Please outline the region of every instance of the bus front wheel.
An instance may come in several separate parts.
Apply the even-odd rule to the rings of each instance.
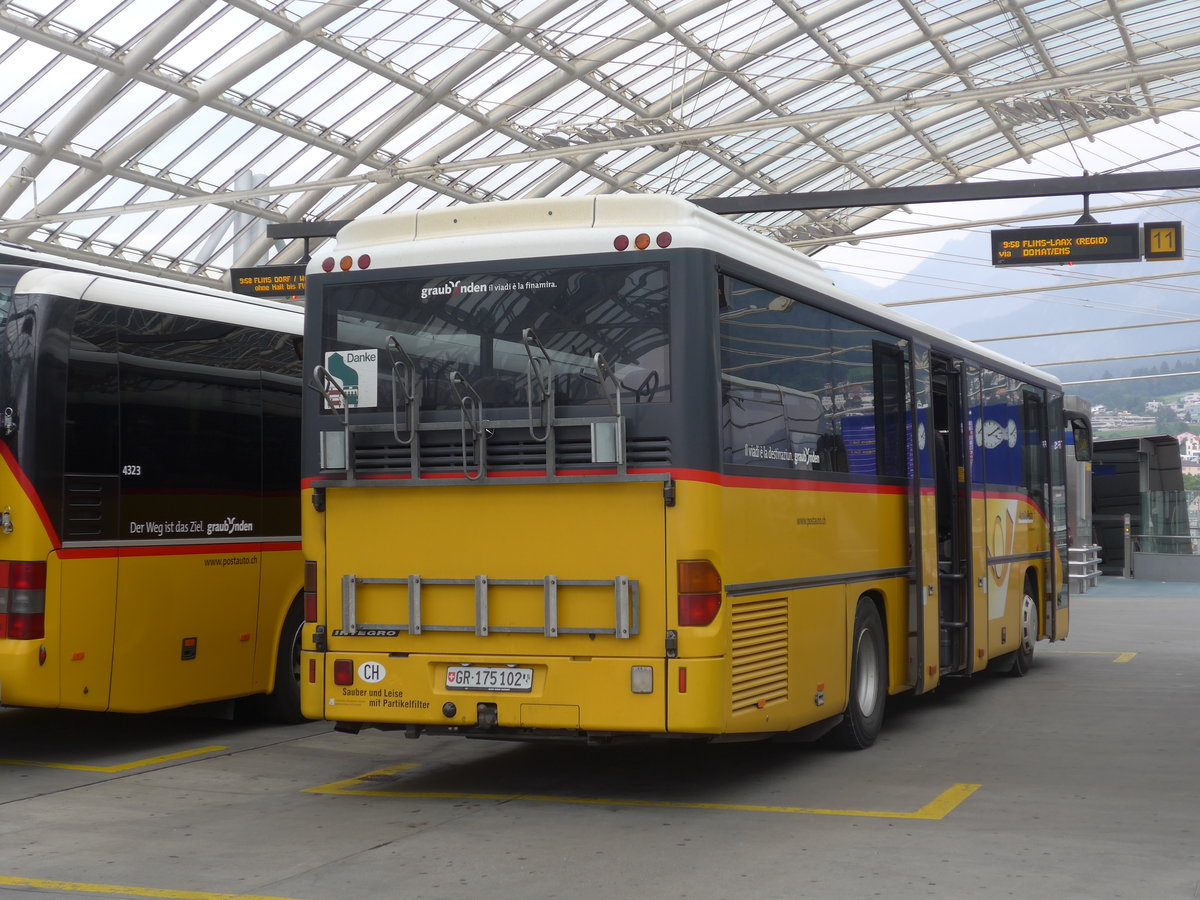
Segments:
[[[1013,655],[1013,664],[1007,673],[1013,676],[1023,676],[1028,672],[1033,662],[1034,650],[1038,635],[1038,616],[1037,603],[1034,596],[1035,590],[1030,583],[1026,582],[1021,601],[1020,620],[1020,645]]]
[[[993,664],[993,668],[997,673],[1014,677],[1024,676],[1032,666],[1035,645],[1038,638],[1038,610],[1036,598],[1036,583],[1031,575],[1026,581],[1021,599],[1020,616],[1020,631],[1019,644],[1017,649],[997,658]]]
[[[885,633],[879,613],[875,605],[868,597],[859,598],[854,623],[848,704],[843,719],[830,734],[833,743],[847,749],[865,749],[873,744],[881,731],[887,692],[887,662]]]

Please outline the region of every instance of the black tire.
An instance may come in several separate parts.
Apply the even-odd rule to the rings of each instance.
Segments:
[[[303,623],[303,617],[300,599],[292,604],[285,618],[277,649],[274,688],[271,693],[260,698],[259,710],[263,719],[282,724],[294,724],[306,721],[300,709],[300,636]]]
[[[1038,608],[1035,596],[1036,590],[1032,582],[1026,580],[1021,599],[1019,647],[1012,655],[1012,663],[1005,673],[1013,677],[1023,677],[1032,666],[1038,631]]]
[[[886,637],[880,616],[873,602],[865,597],[859,599],[854,623],[848,704],[843,719],[829,735],[832,744],[847,749],[865,749],[874,743],[882,728],[888,683]]]

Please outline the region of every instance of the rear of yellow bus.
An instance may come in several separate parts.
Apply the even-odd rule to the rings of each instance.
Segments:
[[[711,391],[683,392],[673,380],[689,365],[674,355],[687,317],[670,303],[683,275],[665,232],[653,239],[595,233],[593,252],[569,254],[576,230],[591,225],[591,208],[559,204],[537,253],[524,246],[506,252],[498,239],[473,241],[475,260],[449,258],[452,239],[430,240],[388,249],[388,242],[417,228],[414,217],[362,224],[340,234],[338,252],[309,273],[305,368],[316,388],[306,400],[303,527],[308,572],[301,683],[304,714],[350,730],[373,727],[492,737],[604,737],[668,732],[668,682],[679,682],[675,661],[681,623],[707,647],[713,665],[723,665],[727,637],[714,622],[722,600],[719,577],[707,558],[718,544],[703,503],[717,503],[710,440],[687,447],[680,434],[716,434]],[[719,732],[726,722],[694,715],[689,730]],[[695,666],[695,696],[710,705],[703,665]],[[690,496],[686,523],[675,508],[681,495]]]
[[[260,701],[261,712],[284,721],[299,718],[294,654],[298,609],[284,625],[301,587],[296,485],[299,384],[283,370],[240,372],[150,357],[151,321],[191,322],[201,333],[192,346],[218,346],[231,357],[245,346],[227,338],[237,332],[256,351],[251,360],[298,367],[291,333],[273,334],[269,349],[256,330],[185,317],[186,304],[172,294],[179,316],[83,300],[82,290],[129,295],[159,289],[47,268],[0,265],[0,466],[0,706],[143,712],[273,692]],[[136,339],[119,359],[115,344],[121,315]],[[167,357],[186,345],[175,334],[156,344]],[[210,400],[210,415],[180,399],[185,395]],[[228,472],[235,466],[247,474],[231,489]],[[263,479],[260,445],[266,448],[272,468]],[[277,320],[298,325],[292,314]],[[249,440],[229,440],[230,431]]]
[[[31,310],[17,308],[14,292],[24,268],[0,265],[0,332],[5,338],[0,350],[0,703],[17,702],[41,706],[58,705],[58,679],[45,677],[46,653],[45,645],[47,580],[58,580],[58,569],[47,565],[57,541],[55,529],[35,485],[38,472],[25,469],[31,461],[37,463],[34,422],[40,410],[27,400],[36,385],[36,324]]]
[[[46,594],[52,543],[51,531],[38,499],[12,451],[0,441],[0,497],[4,503],[0,518],[0,542],[5,558],[0,561],[0,704],[16,702],[24,705],[53,706],[58,704],[58,679],[45,677]]]

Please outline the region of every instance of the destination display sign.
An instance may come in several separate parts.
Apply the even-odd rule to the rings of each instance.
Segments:
[[[261,297],[303,297],[305,289],[305,265],[269,265],[246,268],[230,268],[231,288],[233,292],[245,295]]]
[[[1142,243],[1141,224],[1097,224],[1046,226],[991,231],[992,265],[999,266],[1136,261],[1142,259]]]

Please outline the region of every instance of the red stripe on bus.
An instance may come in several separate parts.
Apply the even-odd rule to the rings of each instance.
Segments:
[[[719,475],[713,480],[702,478],[694,480],[707,481],[726,487],[758,489],[805,491],[814,491],[835,493],[906,494],[908,489],[906,485],[900,485],[856,482],[844,482],[821,479],[804,479],[782,478],[766,476]]]
[[[37,492],[33,485],[21,468],[11,450],[5,442],[0,441],[0,457],[13,475],[19,486],[30,502],[42,523],[53,547],[57,547],[60,543],[57,533]]]

